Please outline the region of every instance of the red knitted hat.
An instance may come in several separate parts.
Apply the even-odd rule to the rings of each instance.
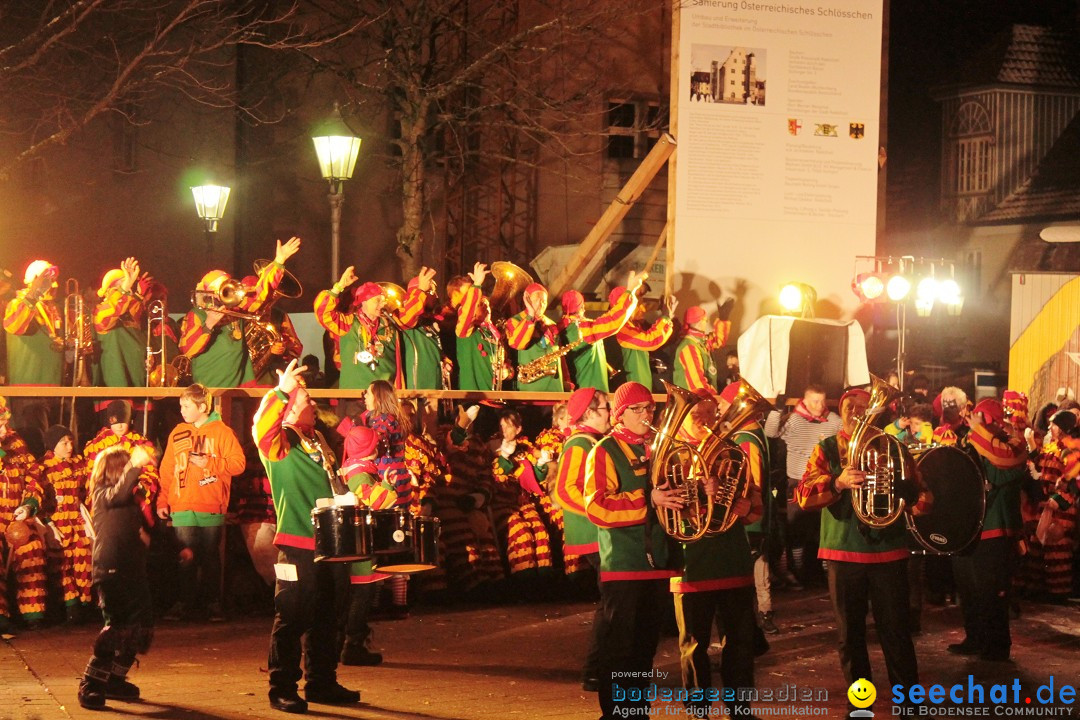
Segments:
[[[1028,398],[1026,394],[1020,391],[1010,390],[1005,390],[1003,394],[1003,406],[1015,417],[1027,419],[1028,405]]]
[[[642,384],[635,382],[626,382],[615,391],[613,398],[611,415],[613,422],[619,422],[624,411],[628,406],[643,403],[650,403],[654,400],[649,390]]]
[[[345,440],[345,458],[349,460],[359,460],[368,458],[375,455],[378,442],[378,437],[375,431],[365,426],[355,426],[349,430]]]
[[[720,394],[720,399],[730,404],[734,401],[742,385],[740,381],[736,381],[727,385]]]
[[[543,285],[534,282],[526,286],[523,293],[524,296],[528,296],[538,292],[542,292],[547,294],[547,289]]]
[[[707,313],[701,306],[691,306],[685,311],[684,318],[684,323],[686,326],[690,326],[705,319]]]
[[[990,424],[1001,425],[1004,419],[1004,412],[1002,404],[997,400],[993,398],[985,398],[974,405],[973,412],[982,413],[986,422]]]
[[[568,421],[570,425],[577,424],[584,415],[597,392],[597,388],[585,387],[574,391],[569,398],[567,404]]]
[[[862,388],[851,388],[843,393],[838,404],[838,408],[842,409],[844,404],[847,399],[862,396],[868,401],[870,397],[870,392]]]
[[[620,285],[615,287],[610,291],[608,301],[610,305],[614,306],[627,291],[625,287]]]
[[[561,297],[561,306],[565,314],[573,314],[578,312],[584,308],[584,299],[582,294],[576,290],[570,290],[563,293]]]
[[[362,303],[372,298],[383,294],[382,288],[377,284],[373,282],[365,282],[353,290],[353,305],[358,306]]]

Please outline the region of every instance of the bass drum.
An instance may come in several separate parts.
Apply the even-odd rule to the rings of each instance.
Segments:
[[[918,516],[906,515],[908,527],[915,541],[931,554],[955,554],[965,549],[980,536],[984,520],[986,497],[985,480],[978,464],[968,453],[954,446],[936,446],[920,454],[917,461],[917,466],[922,478],[933,496],[933,505],[929,514]]]

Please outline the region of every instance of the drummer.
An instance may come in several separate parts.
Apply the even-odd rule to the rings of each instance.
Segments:
[[[314,563],[314,534],[310,514],[318,500],[332,498],[333,492],[326,470],[322,464],[324,453],[314,438],[315,405],[300,382],[304,368],[294,359],[279,377],[278,386],[264,397],[254,420],[253,435],[270,483],[277,519],[275,543],[280,552],[276,566],[275,613],[268,664],[271,707],[285,712],[305,713],[309,702],[332,704],[350,704],[359,702],[360,692],[347,689],[338,683],[334,616],[325,609],[335,607],[336,587],[344,584],[339,563]],[[307,653],[305,699],[298,696],[297,685],[302,676],[301,661],[305,648]],[[307,438],[302,446],[286,434],[286,426],[294,427]]]

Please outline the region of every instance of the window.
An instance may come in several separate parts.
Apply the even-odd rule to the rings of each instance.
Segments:
[[[606,155],[610,158],[623,159],[643,158],[657,142],[667,123],[667,110],[657,101],[635,100],[613,100],[608,102],[606,117],[608,138]]]
[[[994,140],[989,113],[980,102],[970,101],[962,104],[953,118],[950,128],[945,161],[946,187],[958,195],[984,194],[991,190]]]

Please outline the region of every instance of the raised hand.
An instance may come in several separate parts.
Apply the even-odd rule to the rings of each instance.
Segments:
[[[422,292],[426,293],[430,291],[433,279],[436,274],[436,269],[425,267],[421,268],[417,276],[418,284],[418,289]]]
[[[358,280],[358,278],[355,272],[355,266],[349,265],[343,272],[337,284],[339,291],[343,290]]]
[[[677,298],[673,295],[670,295],[665,298],[665,304],[667,316],[672,319],[674,318],[678,302]]]
[[[636,293],[648,277],[648,273],[646,272],[637,273],[631,270],[628,277],[626,286],[627,292],[631,294]]]
[[[473,280],[473,284],[478,287],[482,285],[484,280],[489,273],[487,267],[484,263],[479,262],[475,263],[473,271],[468,276]]]
[[[284,371],[278,370],[278,380],[277,389],[283,393],[290,396],[301,384],[302,378],[302,374],[306,368],[299,363],[298,359],[292,359]]]
[[[301,239],[293,235],[286,243],[282,244],[280,240],[276,240],[276,247],[275,262],[279,264],[284,264],[287,260],[298,252],[301,244]]]
[[[121,264],[121,270],[126,274],[122,282],[122,286],[125,291],[130,291],[139,277],[140,273],[140,266],[138,261],[133,257],[127,257]]]

